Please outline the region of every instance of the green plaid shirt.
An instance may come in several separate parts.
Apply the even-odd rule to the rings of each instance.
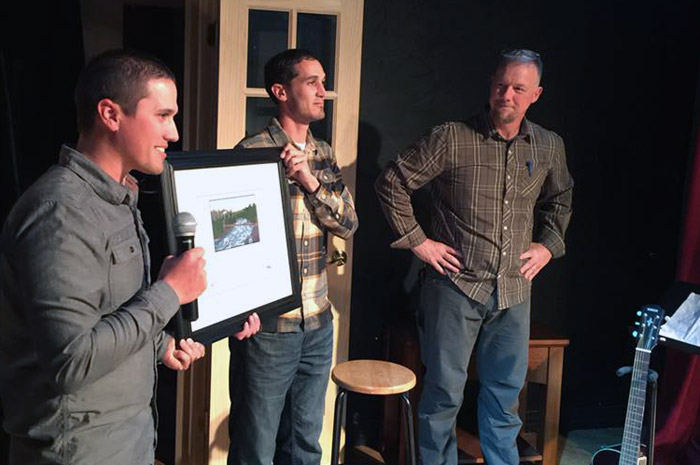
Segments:
[[[273,322],[263,321],[263,330],[274,332],[292,332],[301,330],[302,320],[304,329],[309,330],[319,328],[332,320],[331,306],[328,297],[328,287],[326,271],[326,233],[329,232],[344,239],[350,238],[359,225],[352,197],[343,183],[332,148],[324,141],[314,139],[310,131],[307,135],[305,150],[311,171],[317,178],[322,186],[314,194],[308,193],[296,183],[289,183],[298,266],[302,287],[302,307],[283,314]],[[236,145],[243,148],[281,147],[292,141],[284,131],[277,119],[273,118],[265,129],[259,133],[244,139]]]
[[[564,236],[571,215],[573,182],[566,165],[564,145],[560,136],[525,119],[517,137],[507,142],[495,131],[487,109],[463,122],[448,122],[434,128],[426,135],[402,152],[395,161],[390,162],[377,181],[376,187],[380,203],[391,226],[398,238],[391,246],[397,248],[411,248],[423,242],[427,237],[413,215],[411,193],[430,182],[432,197],[432,239],[446,244],[461,252],[464,258],[463,269],[457,273],[448,272],[450,278],[466,295],[484,304],[497,287],[499,309],[507,308],[525,301],[530,295],[531,283],[519,272],[522,262],[519,258],[533,240],[546,246],[555,258],[565,253]]]

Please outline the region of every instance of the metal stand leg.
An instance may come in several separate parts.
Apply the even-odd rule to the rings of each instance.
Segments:
[[[657,389],[658,373],[650,368],[648,376],[648,384],[650,387],[650,415],[648,455],[648,465],[653,465],[654,461],[655,424],[656,423],[657,397]]]
[[[407,437],[405,441],[407,445],[407,450],[409,457],[410,465],[416,465],[416,458],[415,447],[414,432],[412,410],[410,401],[408,396],[408,392],[405,392],[400,395],[403,405],[402,404],[406,426]]]
[[[347,391],[340,387],[335,402],[335,407],[333,429],[332,451],[331,460],[331,465],[339,465],[339,454],[340,436],[342,425],[344,425],[345,421],[346,399]]]

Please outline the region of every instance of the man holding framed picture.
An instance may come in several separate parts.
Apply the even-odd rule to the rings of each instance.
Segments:
[[[309,130],[309,124],[324,118],[325,73],[319,60],[306,50],[290,49],[276,55],[265,64],[265,83],[268,94],[278,107],[278,115],[262,131],[241,141],[237,148],[279,147],[289,183],[298,266],[302,287],[302,307],[271,319],[263,319],[261,332],[241,342],[231,339],[231,411],[229,464],[251,465],[288,464],[319,464],[322,452],[318,441],[322,428],[324,401],[332,358],[333,336],[331,305],[328,299],[325,240],[328,232],[347,240],[359,226],[352,197],[343,183],[332,148],[324,141],[315,139]]]

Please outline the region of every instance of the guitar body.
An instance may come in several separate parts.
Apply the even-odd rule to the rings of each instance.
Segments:
[[[620,450],[621,446],[617,445],[615,446],[607,447],[599,449],[593,456],[590,462],[590,465],[618,465],[620,460],[621,454]],[[637,465],[647,465],[647,451],[645,446],[641,447],[643,456],[637,459]]]

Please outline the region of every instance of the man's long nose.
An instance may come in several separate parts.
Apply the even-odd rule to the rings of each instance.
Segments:
[[[515,92],[512,86],[508,86],[506,87],[505,87],[501,94],[501,95],[504,100],[511,101],[513,98]]]

